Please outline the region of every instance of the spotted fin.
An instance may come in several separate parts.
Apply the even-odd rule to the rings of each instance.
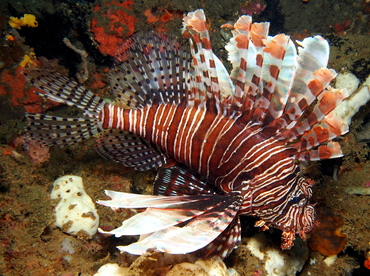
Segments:
[[[111,197],[111,201],[98,201],[100,204],[114,208],[129,208],[133,209],[142,208],[146,208],[145,211],[134,216],[123,222],[123,226],[109,232],[102,232],[118,236],[125,235],[135,235],[140,234],[141,236],[138,242],[125,246],[118,247],[121,251],[126,251],[132,254],[144,254],[147,250],[152,249],[173,254],[184,254],[195,251],[204,247],[217,238],[233,221],[241,205],[242,199],[238,194],[218,195],[202,195],[180,196],[157,196],[137,195],[107,191],[106,194]],[[180,227],[175,225],[188,221],[187,225]]]
[[[214,240],[209,244],[205,247],[197,251],[197,255],[205,259],[214,256],[219,256],[223,259],[227,257],[241,242],[241,227],[239,218],[237,218]]]
[[[137,170],[141,171],[153,168],[158,168],[167,162],[167,157],[163,154],[153,145],[144,139],[126,131],[111,129],[103,132],[96,141],[97,145],[97,150],[100,155],[106,158],[122,164],[127,167],[133,167]]]
[[[200,180],[197,176],[182,165],[177,165],[167,168],[163,167],[159,169],[155,180],[154,187],[154,194],[160,195],[171,196],[192,195],[209,194],[218,194],[214,186],[211,186],[204,182]]]
[[[37,93],[54,101],[66,104],[70,106],[76,106],[84,112],[84,116],[97,118],[105,102],[101,98],[97,96],[82,85],[56,72],[44,69],[31,68],[33,69],[26,69],[22,72],[31,84],[40,90]]]
[[[115,103],[123,107],[136,108],[142,108],[146,105],[150,105],[154,102],[177,104],[185,101],[188,90],[190,63],[190,57],[188,53],[182,50],[179,43],[169,37],[162,38],[153,33],[143,34],[139,33],[131,38],[131,47],[127,50],[127,54],[131,57],[124,61],[119,62],[115,68],[109,72],[109,76],[112,89],[116,96]]]
[[[51,116],[40,114],[26,113],[26,118],[28,122],[28,126],[26,128],[27,136],[48,146],[57,145],[61,147],[87,139],[102,131],[101,124],[98,118],[93,117],[81,118],[66,118]]]
[[[33,86],[41,90],[38,94],[47,97],[52,100],[72,106],[76,106],[83,111],[84,118],[64,118],[46,115],[26,113],[28,124],[26,129],[27,134],[30,138],[39,140],[48,145],[53,145],[64,146],[81,141],[90,137],[102,131],[102,126],[99,118],[99,114],[105,103],[101,98],[95,95],[82,85],[59,74],[46,69],[24,69],[23,73]]]

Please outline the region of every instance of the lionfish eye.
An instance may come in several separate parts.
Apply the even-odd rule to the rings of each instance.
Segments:
[[[299,196],[297,196],[293,198],[290,202],[293,204],[299,203],[301,199],[301,197]]]

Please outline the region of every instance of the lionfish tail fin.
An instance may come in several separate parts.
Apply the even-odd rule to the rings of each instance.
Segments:
[[[52,145],[65,146],[72,143],[79,142],[92,136],[102,131],[101,123],[99,119],[99,114],[104,105],[104,101],[100,97],[96,96],[82,85],[56,72],[53,72],[46,69],[25,69],[23,73],[32,85],[41,90],[37,93],[54,101],[77,107],[83,111],[85,118],[65,118],[40,114],[26,113],[28,124],[26,128],[27,134],[31,139],[39,140],[43,143],[50,146]]]
[[[101,130],[101,125],[99,119],[94,117],[90,118],[64,118],[40,114],[26,113],[26,118],[28,122],[28,126],[26,128],[27,136],[33,140],[37,140],[48,146],[57,145],[61,147],[74,143],[76,143],[88,138],[100,132]]]
[[[234,220],[240,207],[242,199],[238,194],[220,195],[202,195],[180,196],[161,196],[139,195],[109,191],[105,193],[112,199],[109,201],[99,201],[97,203],[114,208],[146,209],[123,222],[122,226],[109,232],[99,231],[109,234],[114,234],[115,236],[130,235],[141,235],[140,239],[135,243],[125,246],[118,247],[120,250],[139,255],[145,253],[147,250],[152,249],[173,254],[184,254],[198,250],[206,246],[216,239]],[[235,238],[235,242],[231,243],[234,247],[239,238]],[[229,252],[229,248],[226,246],[225,251]],[[184,227],[180,225],[186,223]],[[234,233],[239,235],[239,231]]]
[[[105,102],[82,85],[56,72],[45,69],[36,69],[24,69],[23,73],[31,84],[42,91],[37,92],[40,96],[45,96],[54,101],[77,107],[83,111],[85,116],[93,117],[97,117]]]

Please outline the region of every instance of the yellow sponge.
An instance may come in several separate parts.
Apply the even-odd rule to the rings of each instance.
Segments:
[[[35,15],[29,14],[24,14],[24,16],[20,18],[12,17],[10,17],[9,22],[10,25],[14,28],[20,29],[22,26],[31,27],[37,27],[38,25],[38,21],[37,23]]]

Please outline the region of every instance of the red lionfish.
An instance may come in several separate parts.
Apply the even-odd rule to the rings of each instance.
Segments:
[[[177,254],[181,254],[202,250],[203,258],[215,255],[226,256],[241,242],[240,214],[259,218],[255,225],[265,230],[271,227],[282,230],[282,249],[291,249],[296,233],[303,238],[315,225],[315,206],[309,203],[313,181],[300,175],[297,160],[318,160],[341,156],[340,145],[330,140],[348,131],[348,127],[332,115],[332,111],[346,96],[346,92],[328,86],[336,74],[334,70],[326,68],[329,54],[329,43],[320,36],[307,38],[299,43],[298,54],[295,46],[287,35],[268,36],[269,23],[253,23],[250,16],[241,16],[233,26],[232,37],[226,47],[233,67],[230,76],[221,62],[213,53],[203,10],[197,10],[184,16],[184,30],[190,37],[190,55],[174,40],[160,38],[152,34],[135,36],[129,52],[130,58],[113,69],[110,76],[113,90],[117,96],[114,104],[106,102],[76,82],[54,72],[40,69],[25,70],[26,77],[50,99],[80,108],[84,111],[84,118],[62,118],[38,114],[27,114],[28,128],[31,138],[41,140],[46,144],[63,146],[101,133],[97,141],[98,152],[104,156],[140,170],[160,168],[155,181],[155,195],[143,195],[106,191],[111,200],[98,202],[113,208],[130,208],[142,211],[122,223],[120,227],[109,232],[118,237],[124,235],[140,235],[138,242],[118,248],[133,254],[141,254],[150,249]]]

